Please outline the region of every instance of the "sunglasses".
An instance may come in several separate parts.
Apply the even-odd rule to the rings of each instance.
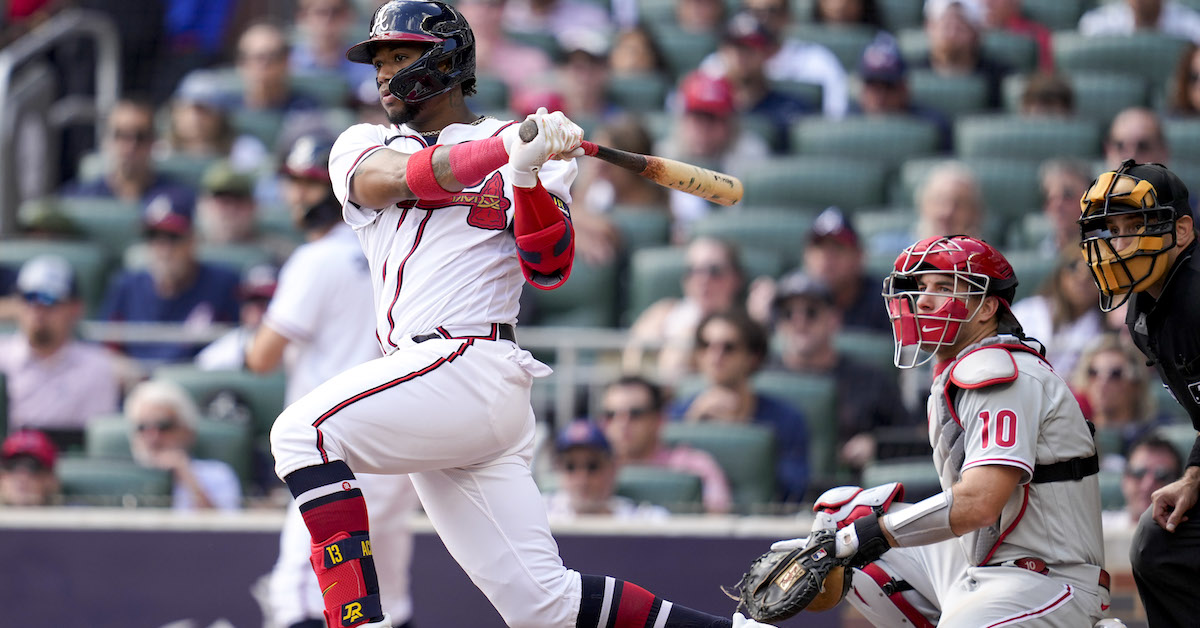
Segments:
[[[648,407],[633,407],[631,408],[618,410],[608,409],[603,410],[602,415],[605,420],[611,420],[619,414],[626,414],[632,419],[639,419],[651,414],[652,409]]]
[[[161,419],[157,420],[138,423],[135,428],[138,433],[143,433],[152,430],[159,432],[168,432],[174,430],[178,426],[178,422],[173,419]]]
[[[706,340],[701,339],[698,347],[702,350],[717,349],[721,353],[732,353],[742,350],[744,345],[741,343],[730,341],[711,342]]]
[[[117,140],[124,141],[128,141],[137,144],[146,144],[151,142],[153,138],[153,134],[150,130],[144,129],[131,130],[125,129],[114,129],[112,133],[112,137]]]
[[[802,318],[810,320],[814,319],[823,311],[817,304],[810,304],[800,306],[784,306],[780,311],[782,317],[786,319],[798,318]]]
[[[1121,380],[1126,378],[1127,374],[1125,367],[1115,367],[1102,372],[1090,366],[1086,371],[1087,377],[1091,380],[1103,375],[1103,379],[1110,380]]]
[[[1115,140],[1110,140],[1111,145],[1115,147],[1117,151],[1122,152],[1130,151],[1138,153],[1147,151],[1154,147],[1155,143],[1149,139],[1141,139],[1134,141]]]
[[[145,233],[145,237],[147,241],[154,242],[156,241],[174,244],[181,242],[185,239],[185,235],[183,234],[168,231],[156,230],[150,230]]]
[[[697,275],[705,275],[711,277],[720,277],[728,274],[730,270],[728,266],[716,264],[708,265],[689,265],[685,271],[685,275],[689,277]]]
[[[1147,474],[1151,474],[1154,480],[1158,483],[1166,483],[1171,479],[1172,475],[1167,469],[1156,469],[1152,470],[1144,467],[1132,468],[1125,471],[1126,476],[1138,481],[1142,480]]]
[[[589,474],[594,474],[600,471],[602,466],[600,462],[595,460],[584,463],[575,461],[566,461],[563,466],[565,471],[569,473],[573,473],[577,471],[584,471]]]

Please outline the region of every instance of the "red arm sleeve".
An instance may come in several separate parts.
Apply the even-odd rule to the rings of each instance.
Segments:
[[[528,282],[539,289],[550,290],[561,286],[569,277],[573,262],[574,244],[574,233],[566,206],[552,196],[539,181],[534,188],[513,187],[514,201],[514,232],[521,268]]]

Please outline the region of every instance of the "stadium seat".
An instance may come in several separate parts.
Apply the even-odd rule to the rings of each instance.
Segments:
[[[908,81],[911,98],[915,104],[941,112],[951,118],[962,115],[979,113],[988,110],[988,85],[982,77],[969,75],[957,76],[942,76],[930,70],[918,70],[910,71]]]
[[[675,0],[641,0],[637,3],[639,15],[639,22],[653,28],[663,24],[670,24],[675,22]]]
[[[788,37],[802,41],[822,45],[829,49],[837,58],[847,72],[854,72],[857,68],[863,52],[876,35],[877,30],[869,26],[808,23],[793,19],[793,25],[788,32]],[[797,11],[797,7],[792,7],[793,14]]]
[[[963,158],[992,157],[1032,160],[1067,157],[1090,159],[1100,154],[1102,136],[1100,125],[1091,120],[1074,118],[1065,119],[1032,118],[1007,115],[990,116],[969,116],[955,120],[955,141],[956,153]]]
[[[1010,263],[1019,282],[1016,291],[1016,301],[1028,297],[1038,292],[1042,285],[1053,273],[1055,264],[1053,259],[1036,249],[1021,250],[1008,248],[1002,251]]]
[[[689,514],[703,512],[701,478],[692,474],[673,471],[654,466],[626,465],[618,470],[615,493],[639,503],[649,503],[662,506],[674,513]]]
[[[192,449],[193,456],[197,459],[212,459],[224,461],[233,468],[244,486],[252,481],[251,468],[251,425],[237,425],[227,422],[201,419],[196,426],[196,441]],[[85,426],[85,451],[89,458],[126,460],[131,459],[129,421],[122,415],[95,417]]]
[[[877,4],[885,29],[891,32],[898,32],[907,28],[919,28],[923,23],[922,3],[909,0],[877,0]]]
[[[1037,212],[1041,206],[1041,190],[1037,173],[1039,162],[1028,160],[984,157],[961,160],[975,175],[978,179],[988,212],[1007,221],[1018,220],[1031,212]],[[893,204],[903,206],[915,206],[915,191],[923,182],[933,168],[944,160],[938,159],[909,160],[901,168],[898,183],[892,194]]]
[[[110,198],[90,197],[60,197],[52,200],[58,210],[72,220],[81,230],[88,241],[99,243],[104,247],[108,259],[113,260],[119,259],[127,246],[141,239],[141,217],[140,208],[137,204]]]
[[[667,445],[683,444],[710,454],[722,468],[730,485],[735,513],[752,513],[755,506],[770,503],[775,493],[775,435],[768,426],[749,424],[734,424],[710,422],[687,423],[683,422],[669,422],[664,426],[663,439]]]
[[[1085,10],[1095,4],[1090,0],[1022,0],[1022,10],[1025,16],[1036,22],[1040,23],[1052,31],[1076,29],[1080,18]]]
[[[1093,435],[1094,440],[1097,446],[1098,454],[1102,460],[1107,456],[1124,456],[1124,437],[1120,428],[1102,427],[1097,427]],[[1063,377],[1070,378],[1070,373],[1061,373]]]
[[[786,80],[774,80],[770,82],[770,87],[774,89],[797,98],[813,107],[814,113],[820,113],[823,101],[823,86],[817,83],[805,82]]]
[[[323,107],[344,107],[350,100],[352,95],[350,86],[341,74],[334,72],[308,72],[293,74],[290,78],[291,85],[294,90],[316,101]]]
[[[253,136],[262,142],[267,147],[273,147],[282,128],[284,119],[283,114],[277,111],[267,110],[236,109],[231,114],[231,124],[237,134],[243,134]]]
[[[669,71],[673,77],[678,78],[697,68],[702,60],[717,49],[719,41],[717,34],[698,33],[688,32],[671,23],[660,23],[651,26],[657,44],[662,53]]]
[[[1076,72],[1067,77],[1073,89],[1076,115],[1098,123],[1105,127],[1118,112],[1129,107],[1149,105],[1148,91],[1144,81],[1136,77],[1090,72]],[[1028,75],[1011,75],[1005,79],[1003,86],[1005,109],[1011,113],[1019,113],[1022,94],[1028,81]]]
[[[1113,470],[1101,469],[1098,474],[1102,510],[1108,511],[1124,509],[1125,501],[1121,488],[1122,472]]]
[[[472,109],[476,111],[493,113],[508,110],[510,97],[508,85],[500,79],[493,76],[476,75],[476,93],[468,98],[467,102]]]
[[[787,268],[799,264],[814,215],[809,211],[784,209],[754,209],[748,208],[740,211],[721,211],[712,213],[696,221],[691,227],[691,237],[709,236],[735,242],[741,250],[760,249],[771,251],[780,257]]]
[[[635,76],[630,75],[614,76],[609,79],[607,90],[607,95],[610,100],[621,109],[636,113],[647,111],[662,110],[670,87],[667,82],[661,75],[649,73]]]
[[[217,161],[215,157],[206,157],[184,154],[173,154],[154,159],[154,168],[160,173],[177,182],[182,183],[197,189],[201,187],[203,177],[208,168]]]
[[[669,245],[670,240],[671,216],[666,207],[615,205],[607,215],[619,232],[624,249],[629,252],[643,248]]]
[[[287,209],[283,208],[266,208],[260,206],[256,213],[256,226],[263,233],[283,236],[299,244],[304,242],[304,235],[297,227]]]
[[[745,207],[764,206],[789,206],[817,210],[836,205],[848,211],[883,204],[887,167],[883,164],[871,161],[808,155],[774,159],[756,164],[742,173],[741,178],[745,187],[745,196],[742,202]]]
[[[817,156],[830,156],[871,160],[891,166],[908,159],[931,155],[938,152],[939,134],[937,126],[928,120],[907,116],[853,116],[840,120],[831,120],[819,117],[805,118],[793,124],[791,130],[793,152],[800,155]]]
[[[628,294],[625,300],[626,310],[622,318],[622,324],[628,325],[642,312],[657,300],[668,297],[678,297],[682,295],[681,281],[686,267],[686,251],[684,247],[668,246],[664,247],[649,247],[634,251],[631,256]],[[758,276],[778,276],[784,268],[782,260],[772,252],[758,249],[740,250],[741,260],[749,281]]]
[[[81,296],[86,306],[88,315],[94,313],[99,306],[108,284],[110,261],[104,246],[96,242],[86,241],[57,241],[37,239],[8,239],[0,241],[0,266],[5,266],[17,271],[24,262],[39,255],[58,255],[65,259],[75,272]]]
[[[1087,37],[1074,30],[1053,33],[1053,52],[1056,68],[1069,74],[1081,71],[1101,72],[1113,74],[1126,74],[1145,79],[1154,89],[1167,83],[1188,41],[1161,34],[1144,32],[1128,36]]]
[[[1175,118],[1163,120],[1164,131],[1171,154],[1172,160],[1200,162],[1200,119],[1194,118]]]
[[[1191,426],[1190,419],[1185,411],[1175,399],[1169,389],[1162,385],[1160,380],[1156,377],[1151,379],[1150,386],[1150,393],[1154,398],[1157,412],[1176,423]]]
[[[936,494],[942,491],[940,481],[931,457],[922,457],[918,458],[898,458],[871,462],[864,467],[861,478],[862,486],[871,487],[898,480],[905,486],[905,502],[915,502]]]
[[[838,472],[836,454],[838,447],[836,432],[836,381],[830,376],[820,376],[775,370],[758,372],[754,377],[753,383],[756,391],[789,403],[804,414],[809,432],[809,463],[810,475],[814,479],[834,476]]]
[[[601,265],[594,265],[576,257],[570,277],[565,284],[555,290],[542,290],[531,287],[525,288],[535,305],[536,324],[546,326],[612,327],[616,325],[618,288],[618,270],[615,260]]]
[[[892,335],[888,333],[857,331],[849,331],[842,329],[835,338],[835,345],[836,349],[857,361],[877,368],[886,373],[894,373],[895,369],[893,361],[894,343]]]
[[[284,408],[285,377],[282,371],[261,375],[239,370],[202,370],[190,364],[161,365],[153,371],[154,377],[172,381],[182,386],[202,408],[204,403],[217,392],[224,390],[232,390],[246,403],[252,413],[252,432],[256,440],[265,440],[275,419]]]
[[[1189,423],[1180,423],[1172,425],[1159,427],[1154,430],[1161,436],[1173,444],[1180,454],[1182,458],[1186,461],[1197,438],[1197,430]]]
[[[1016,72],[1030,72],[1037,68],[1039,51],[1036,41],[1030,37],[1024,35],[1001,30],[989,29],[984,33],[983,42],[984,55],[995,60]]]
[[[169,507],[171,502],[172,478],[169,471],[142,467],[129,460],[113,460],[71,457],[63,457],[57,462],[56,472],[67,504],[109,506],[127,506],[132,505]]]

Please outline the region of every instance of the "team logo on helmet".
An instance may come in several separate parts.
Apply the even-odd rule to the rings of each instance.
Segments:
[[[1006,314],[1017,285],[1017,279],[1008,261],[992,246],[981,240],[965,235],[926,238],[905,249],[896,260],[892,271],[884,281],[883,294],[892,324],[895,343],[894,362],[899,368],[911,368],[929,361],[939,348],[955,346],[963,324],[973,319],[983,305],[985,296],[997,296],[1001,301],[1002,314]],[[949,285],[931,285],[921,280],[923,275],[943,275],[949,277]]]
[[[1169,252],[1175,245],[1175,230],[1179,212],[1178,208],[1160,201],[1160,191],[1147,177],[1158,178],[1158,185],[1169,187],[1177,184],[1177,189],[1168,191],[1174,196],[1182,189],[1183,203],[1186,208],[1186,190],[1173,174],[1158,164],[1138,164],[1128,159],[1117,170],[1101,174],[1081,197],[1081,250],[1100,292],[1100,308],[1106,312],[1118,308],[1127,301],[1132,293],[1144,291],[1162,278],[1169,266]]]

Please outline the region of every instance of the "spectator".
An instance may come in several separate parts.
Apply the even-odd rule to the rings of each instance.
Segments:
[[[1156,163],[1165,165],[1169,163],[1170,153],[1159,116],[1153,110],[1142,107],[1130,107],[1118,113],[1111,122],[1104,148],[1106,168],[1116,170],[1125,159],[1133,159],[1140,163]]]
[[[106,169],[100,178],[93,180],[80,180],[67,184],[62,190],[63,196],[105,197],[140,203],[162,193],[186,194],[191,192],[187,187],[175,182],[155,171],[151,157],[153,145],[155,141],[155,108],[150,102],[126,98],[117,102],[107,117],[106,131],[100,153]]]
[[[1121,444],[1120,451],[1108,453],[1101,462],[1102,466],[1118,466],[1136,440],[1166,421],[1156,414],[1155,398],[1150,391],[1149,373],[1144,359],[1135,348],[1115,334],[1105,334],[1094,338],[1083,352],[1070,376],[1071,386],[1087,416],[1099,431],[1117,432]]]
[[[189,451],[195,441],[199,411],[187,392],[177,384],[164,380],[149,380],[139,384],[131,390],[125,401],[124,412],[131,429],[130,445],[135,462],[145,467],[170,471],[173,479],[172,507],[177,510],[202,510],[206,509],[235,510],[241,508],[241,487],[237,475],[229,465],[219,460],[193,459]]]
[[[938,164],[929,171],[913,193],[916,206],[916,222],[910,229],[887,231],[874,235],[870,243],[871,253],[888,256],[899,253],[909,243],[934,236],[959,234],[980,237],[984,227],[984,210],[982,193],[977,179],[972,171],[964,163],[948,160]]]
[[[234,132],[216,78],[208,72],[194,72],[187,75],[180,83],[169,105],[169,121],[166,136],[160,147],[163,153],[209,158],[229,157],[233,148]]]
[[[1020,113],[1025,116],[1068,117],[1074,115],[1074,95],[1072,86],[1061,74],[1038,72],[1031,75],[1026,83],[1021,96],[1020,107]]]
[[[674,11],[675,23],[682,29],[690,33],[718,35],[724,27],[726,20],[726,3],[722,0],[674,0]]]
[[[811,22],[818,24],[849,25],[859,25],[881,30],[883,26],[877,0],[817,0],[812,3]]]
[[[995,109],[1001,106],[1001,82],[1010,69],[987,56],[982,46],[981,36],[984,26],[984,15],[979,0],[926,0],[924,7],[925,29],[930,45],[928,57],[921,63],[921,67],[930,69],[940,76],[956,76],[973,75],[982,78],[988,86],[988,106]]]
[[[0,340],[0,370],[7,378],[8,423],[15,428],[32,428],[47,432],[63,446],[82,445],[84,427],[93,417],[116,412],[119,386],[113,365],[104,349],[75,339],[74,332],[83,312],[74,271],[64,259],[54,256],[40,256],[27,261],[21,268],[17,281],[17,289],[20,295],[17,333]]]
[[[1083,193],[1088,187],[1092,179],[1090,166],[1086,162],[1064,159],[1055,159],[1043,163],[1039,169],[1039,177],[1043,198],[1042,212],[1049,226],[1042,241],[1036,244],[1041,252],[1049,259],[1056,258],[1060,251],[1077,248],[1080,232],[1078,221],[1080,215],[1079,200]]]
[[[223,266],[201,262],[197,259],[193,223],[194,206],[190,198],[164,194],[152,198],[143,211],[143,233],[149,252],[146,270],[125,270],[110,284],[99,317],[111,321],[136,322],[180,323],[189,329],[203,330],[216,323],[235,323],[239,316],[239,305],[236,298],[239,278],[236,272]],[[122,353],[138,360],[159,362],[191,360],[201,347],[190,343],[130,343],[117,347]]]
[[[63,241],[82,239],[84,233],[78,223],[63,211],[60,203],[52,199],[45,198],[29,201],[21,206],[17,217],[19,230],[23,238],[32,239]]]
[[[908,446],[928,437],[898,401],[900,394],[895,376],[840,353],[834,344],[841,328],[841,315],[834,303],[833,294],[824,283],[801,272],[793,272],[780,281],[773,303],[774,332],[779,350],[769,366],[773,369],[834,378],[836,385],[836,415],[825,420],[835,421],[839,461],[857,473],[876,457],[878,444],[881,438],[887,443]]]
[[[1103,316],[1096,306],[1098,299],[1098,291],[1084,260],[1079,253],[1078,248],[1071,247],[1063,250],[1052,273],[1039,289],[1037,294],[1017,301],[1010,309],[1021,323],[1026,335],[1042,342],[1046,349],[1046,359],[1059,374],[1070,375],[1087,344],[1108,330]]]
[[[205,172],[201,184],[201,193],[197,202],[197,232],[203,244],[252,246],[270,252],[275,260],[286,259],[295,247],[295,243],[289,238],[260,232],[258,217],[259,208],[254,196],[255,181],[252,176],[236,171],[228,161],[214,162]]]
[[[44,433],[34,430],[22,430],[13,433],[5,439],[0,447],[0,506],[20,507],[55,506],[61,499],[58,480],[55,471],[57,452],[54,444]]]
[[[679,94],[682,107],[670,135],[656,145],[656,154],[735,175],[766,159],[770,152],[767,144],[761,137],[741,127],[738,119],[732,86],[728,80],[712,76],[702,71],[694,71],[680,81]],[[691,224],[709,212],[715,206],[700,198],[673,190],[669,195],[677,240],[682,240]]]
[[[1150,508],[1152,493],[1179,478],[1183,470],[1183,459],[1179,452],[1171,443],[1152,431],[1132,445],[1122,472],[1121,491],[1124,501],[1124,509],[1117,511],[1104,511],[1103,516],[1103,527],[1106,532],[1119,531],[1131,531],[1136,527],[1140,516]]]
[[[1118,35],[1130,35],[1140,32],[1158,32],[1200,43],[1200,13],[1176,0],[1120,0],[1106,3],[1083,14],[1079,22],[1079,30],[1083,35],[1100,37]]]
[[[242,32],[237,45],[237,71],[241,81],[242,100],[234,105],[236,109],[255,111],[272,111],[284,114],[315,110],[319,105],[314,100],[293,90],[290,81],[291,75],[288,64],[289,48],[287,37],[280,27],[266,22],[261,22],[250,25]]]
[[[777,444],[776,480],[779,500],[793,502],[803,500],[808,482],[808,430],[805,416],[787,403],[755,391],[751,377],[763,364],[767,354],[768,342],[766,331],[742,311],[731,311],[707,315],[695,330],[696,361],[704,380],[704,388],[696,395],[678,401],[671,407],[670,414],[675,420],[762,424],[773,428]]]
[[[663,521],[670,515],[664,507],[647,504],[638,504],[627,498],[615,495],[617,468],[609,443],[596,425],[586,420],[576,420],[567,426],[555,439],[555,465],[559,488],[545,496],[547,515],[552,522],[567,522],[579,516],[609,516],[622,520]]]
[[[345,56],[346,44],[355,34],[351,32],[357,25],[354,5],[351,0],[299,0],[296,4],[295,21],[295,32],[289,58],[290,70],[296,74],[317,73],[326,75],[330,78],[340,77],[349,91],[353,92],[365,84],[375,89],[375,74],[370,66],[349,61]]]
[[[540,49],[523,43],[517,38],[509,36],[504,30],[502,19],[505,0],[461,0],[453,4],[472,26],[475,42],[476,71],[478,76],[499,78],[506,84],[511,94],[538,78],[549,75],[552,65],[550,57]],[[376,94],[370,105],[374,110],[379,111],[377,89],[370,91]]]
[[[582,24],[600,31],[609,31],[612,27],[610,15],[606,10],[593,3],[579,0],[507,0],[501,22],[506,31],[522,35],[545,35],[556,36],[578,28]]]
[[[1175,68],[1170,84],[1168,112],[1173,115],[1183,117],[1193,117],[1200,113],[1200,53],[1200,48],[1194,43],[1189,43],[1184,49]]]
[[[602,398],[599,424],[612,447],[616,461],[620,465],[631,464],[660,467],[699,476],[702,483],[702,498],[705,511],[709,513],[725,513],[731,509],[731,496],[729,484],[721,467],[708,453],[683,445],[668,447],[662,441],[662,430],[665,424],[665,407],[663,391],[659,386],[640,376],[625,376],[608,385],[605,389]]]
[[[1043,72],[1051,72],[1055,69],[1052,51],[1051,31],[1046,26],[1031,19],[1023,14],[1020,0],[985,0],[985,20],[987,28],[1023,36],[1033,40],[1038,46],[1038,67]]]
[[[252,266],[243,275],[238,291],[240,306],[239,325],[208,345],[196,355],[195,364],[204,370],[233,370],[245,368],[246,362],[245,353],[256,331],[261,323],[269,302],[274,294],[278,279],[278,268],[268,264]]]
[[[953,144],[953,130],[949,118],[941,112],[913,103],[910,96],[907,67],[895,38],[887,32],[880,32],[864,50],[858,65],[858,74],[862,82],[858,100],[851,108],[850,113],[882,116],[899,115],[916,117],[933,123],[939,129],[939,149],[944,152],[952,151]]]
[[[826,284],[833,293],[834,301],[842,316],[842,326],[847,329],[890,333],[891,329],[880,293],[880,279],[867,276],[864,270],[864,252],[853,223],[839,208],[831,207],[822,212],[814,221],[803,256],[804,271]]]
[[[703,237],[695,239],[688,247],[686,254],[686,268],[682,281],[682,298],[667,297],[657,301],[640,314],[631,326],[629,343],[624,352],[625,369],[635,373],[642,370],[645,353],[651,347],[660,346],[655,371],[657,379],[673,383],[692,370],[690,364],[697,325],[702,318],[737,306],[745,280],[738,249],[730,243],[712,238]]]
[[[560,36],[559,40],[563,53],[563,61],[557,68],[557,91],[563,98],[562,111],[571,115],[573,119],[590,120],[599,120],[615,110],[615,106],[607,96],[609,76],[608,64],[609,42],[606,34],[595,30],[581,30],[577,28]]]
[[[655,75],[666,78],[669,70],[662,52],[649,30],[642,26],[632,26],[621,30],[614,36],[609,59],[609,69],[612,76],[619,77]]]
[[[779,138],[775,147],[778,152],[787,153],[789,146],[789,126],[803,115],[817,111],[817,103],[811,103],[775,88],[765,74],[765,64],[771,53],[779,46],[773,35],[752,13],[740,13],[731,20],[718,51],[733,91],[735,105],[740,114],[762,118],[772,123],[774,136]]]

